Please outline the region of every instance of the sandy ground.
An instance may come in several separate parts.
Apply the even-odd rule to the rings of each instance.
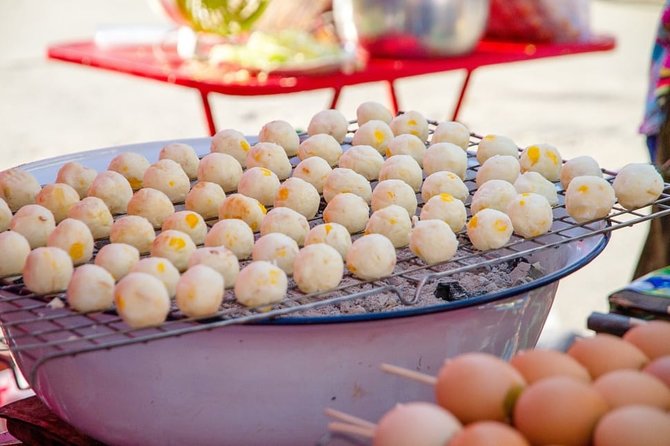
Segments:
[[[61,0],[52,3],[39,0],[5,0],[0,3],[0,102],[1,168],[66,153],[119,144],[206,135],[197,92],[147,80],[45,60],[47,44],[91,37],[99,26],[127,24],[160,24],[166,22],[145,2],[134,0]],[[616,169],[630,162],[648,161],[642,137],[637,134],[646,89],[648,60],[660,6],[659,2],[627,2],[595,1],[592,6],[592,27],[595,32],[613,34],[619,42],[615,51],[485,68],[476,72],[460,119],[478,133],[500,133],[514,138],[521,146],[537,142],[548,142],[558,146],[565,158],[589,153],[607,168]],[[544,334],[545,342],[567,332],[585,330],[586,317],[593,311],[606,311],[606,296],[629,281],[647,228],[643,224],[616,232],[603,254],[582,270],[561,281],[556,302]],[[219,125],[254,134],[268,120],[281,118],[304,128],[313,114],[327,105],[331,92],[321,91],[284,96],[251,98],[213,97],[215,113]],[[449,118],[463,74],[458,72],[412,78],[397,83],[402,108],[420,110],[431,118],[442,120]],[[364,100],[387,101],[383,84],[371,84],[345,89],[338,108],[352,118],[357,105]]]

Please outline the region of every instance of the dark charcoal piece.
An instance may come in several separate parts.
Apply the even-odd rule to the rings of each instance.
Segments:
[[[448,301],[455,301],[470,297],[468,293],[458,282],[454,281],[444,281],[438,283],[434,294],[437,298]]]
[[[505,272],[510,272],[514,270],[519,264],[524,263],[528,263],[528,262],[525,258],[521,257],[516,257],[514,258],[509,260],[505,262],[500,264],[500,268],[504,268]]]

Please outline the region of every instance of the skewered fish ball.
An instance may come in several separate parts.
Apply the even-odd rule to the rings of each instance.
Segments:
[[[166,319],[170,309],[170,299],[163,283],[149,274],[137,272],[132,272],[119,281],[114,290],[114,300],[117,311],[125,323],[132,328],[140,328],[158,325],[162,324]]]
[[[337,223],[325,223],[314,227],[310,230],[305,239],[305,246],[318,243],[324,243],[329,245],[335,249],[340,254],[342,258],[345,258],[348,251],[352,244],[351,237],[348,230],[343,226]]]
[[[242,166],[233,156],[223,153],[214,152],[203,157],[199,164],[197,176],[198,182],[209,182],[217,184],[227,193],[236,190],[239,181],[242,175]]]
[[[403,134],[410,134],[416,136],[422,140],[420,141],[426,141],[429,135],[428,123],[425,117],[421,113],[411,110],[394,117],[389,124],[389,126],[392,130],[395,136]]]
[[[159,154],[159,160],[166,159],[170,159],[178,163],[189,178],[192,180],[197,178],[197,173],[200,160],[194,148],[189,145],[181,143],[171,143],[162,148]]]
[[[4,199],[7,204],[14,213],[22,207],[26,205],[35,203],[35,198],[41,189],[40,185],[36,178],[30,173],[18,168],[13,168],[0,172],[0,198]]]
[[[342,143],[346,137],[348,126],[348,122],[346,118],[342,113],[335,109],[327,109],[316,113],[312,118],[308,126],[308,135],[325,134],[330,135],[336,139],[338,143]]]
[[[45,294],[59,292],[66,289],[73,273],[73,266],[71,258],[66,251],[56,247],[40,247],[32,250],[26,259],[22,274],[24,283],[27,289],[38,294]]]
[[[565,197],[565,204],[568,214],[578,223],[580,223],[596,219],[604,218],[608,216],[615,202],[615,192],[612,186],[603,178],[592,176],[582,176],[573,178],[568,187]]]
[[[335,168],[329,175],[325,182],[323,189],[323,195],[326,202],[330,202],[337,194],[344,193],[352,193],[359,196],[369,203],[371,199],[372,191],[369,181],[363,176],[348,168]]]
[[[465,202],[469,195],[469,189],[461,179],[460,177],[452,172],[444,171],[439,171],[429,175],[424,181],[421,190],[422,199],[426,202],[436,195],[443,193],[447,193],[460,201]]]
[[[329,223],[337,223],[345,227],[351,233],[355,233],[363,231],[369,219],[369,207],[365,200],[357,195],[350,193],[342,193],[335,196],[327,205],[323,213],[324,222]]]
[[[423,168],[426,174],[430,175],[436,172],[443,171],[448,171],[458,175],[461,179],[465,179],[468,164],[467,157],[467,153],[458,146],[454,144],[446,142],[432,144],[425,152],[423,162]]]
[[[132,152],[125,152],[118,155],[112,159],[108,166],[108,171],[114,171],[125,177],[133,190],[137,190],[143,187],[143,177],[150,164],[146,157],[138,153]]]
[[[263,261],[254,261],[241,270],[235,284],[234,291],[236,299],[239,303],[248,307],[266,306],[283,300],[287,293],[288,281],[286,274],[280,268],[269,262]]]
[[[81,221],[87,225],[94,238],[97,239],[109,237],[113,221],[113,217],[106,205],[100,198],[94,197],[87,197],[82,200],[74,204],[70,209],[67,216]]]
[[[436,219],[445,222],[451,229],[455,233],[460,231],[465,225],[467,218],[467,212],[462,201],[458,200],[448,193],[442,193],[432,197],[426,202],[422,208],[420,215],[420,220],[427,220]]]
[[[262,167],[253,167],[246,170],[242,175],[238,184],[238,192],[242,194],[255,199],[265,206],[271,206],[273,203],[278,190],[280,186],[280,182],[276,174],[270,170]]]
[[[441,220],[433,219],[429,219],[416,222],[410,233],[409,246],[411,251],[429,265],[449,260],[455,255],[458,245],[458,241],[453,231],[448,224]]]
[[[148,274],[159,280],[163,285],[167,292],[169,297],[174,297],[176,293],[176,288],[180,275],[178,270],[170,260],[159,257],[146,257],[137,262],[131,269],[130,273],[128,275],[135,273],[143,273]]]
[[[417,208],[417,201],[415,193],[411,186],[401,180],[395,179],[389,179],[378,183],[372,193],[371,205],[373,212],[391,205],[398,205],[406,209],[409,216],[413,216]]]
[[[358,126],[360,126],[371,120],[377,120],[382,121],[388,124],[393,119],[393,115],[386,107],[379,103],[372,101],[368,101],[360,104],[357,108],[356,113]]]
[[[189,258],[196,249],[196,247],[189,235],[183,232],[176,230],[166,230],[157,235],[152,244],[151,253],[152,257],[162,257],[171,261],[180,272],[186,270]]]
[[[421,168],[415,160],[410,155],[397,155],[389,158],[385,161],[380,170],[379,177],[380,181],[391,179],[399,179],[411,186],[414,191],[417,192],[421,189],[423,178],[423,174]]]
[[[367,223],[365,230],[365,234],[371,234],[375,233],[383,235],[390,240],[395,248],[401,248],[409,245],[409,236],[411,229],[411,221],[405,209],[397,205],[391,205],[374,212]]]
[[[473,215],[485,208],[490,208],[505,212],[510,203],[517,195],[516,189],[507,181],[494,179],[488,181],[480,186],[473,195],[470,208]]]
[[[219,184],[204,181],[202,182],[197,182],[191,189],[187,195],[185,201],[185,209],[198,213],[205,219],[212,219],[218,217],[218,211],[221,204],[226,197],[225,193]]]
[[[238,219],[242,220],[250,227],[253,232],[259,231],[263,220],[266,216],[267,210],[258,200],[238,193],[226,196],[219,209],[219,219]]]
[[[499,248],[505,245],[509,240],[513,231],[513,226],[509,217],[504,213],[495,209],[487,208],[476,213],[470,220],[467,225],[467,233],[470,240],[475,248],[482,251]]]
[[[379,172],[384,162],[384,158],[377,150],[370,146],[364,145],[354,146],[345,151],[340,158],[338,164],[339,168],[347,168],[352,170],[369,180],[373,180],[378,178]]]
[[[221,246],[215,247],[206,247],[197,249],[189,258],[188,267],[190,268],[195,265],[202,264],[206,265],[213,269],[223,277],[225,288],[232,288],[236,281],[240,269],[238,260],[235,254],[230,249]]]
[[[215,153],[221,153],[229,155],[236,159],[242,167],[246,167],[246,157],[251,147],[243,134],[233,129],[225,129],[216,133],[212,138],[210,152]]]
[[[341,145],[333,136],[326,134],[314,134],[303,141],[299,146],[297,154],[299,158],[303,161],[311,157],[319,157],[324,159],[332,167],[336,165],[343,152]]]
[[[315,217],[319,208],[321,198],[317,190],[309,183],[297,177],[291,177],[284,181],[278,189],[274,202],[274,207],[286,207],[294,210],[309,219]]]
[[[68,285],[66,293],[66,298],[70,307],[76,311],[81,312],[103,311],[112,307],[114,302],[114,292],[115,280],[109,272],[100,266],[88,264],[76,268]]]
[[[478,145],[476,156],[479,163],[483,164],[490,158],[496,155],[507,156],[512,156],[518,160],[519,154],[519,150],[515,142],[510,138],[505,136],[488,134],[482,138]]]
[[[431,145],[445,142],[453,144],[464,150],[468,149],[469,143],[470,133],[467,127],[460,123],[455,121],[446,121],[438,124],[432,136]]]
[[[652,165],[648,164],[635,163],[624,166],[617,174],[613,182],[613,186],[617,200],[625,208],[630,210],[648,205],[658,199],[664,188],[663,178]]]
[[[374,446],[420,445],[425,446],[445,446],[450,444],[450,440],[462,430],[462,425],[450,412],[434,404],[423,402],[410,402],[402,404],[398,404],[381,418],[374,431]]]
[[[282,146],[269,142],[260,142],[251,148],[247,155],[246,162],[247,168],[256,167],[264,167],[274,172],[281,181],[291,176],[292,168],[288,157]]]
[[[307,220],[304,216],[289,208],[283,207],[279,207],[271,210],[263,220],[261,224],[260,231],[261,235],[277,232],[285,234],[293,239],[301,246],[304,244],[304,240],[310,228]]]
[[[355,276],[364,280],[372,280],[381,278],[389,275],[392,273],[396,263],[396,253],[392,243],[387,237],[379,234],[369,234],[361,237],[354,241],[346,256],[346,265],[349,271]]]
[[[566,190],[570,182],[574,177],[581,176],[593,176],[602,177],[603,175],[599,165],[596,160],[589,156],[578,156],[580,157],[572,158],[563,164],[560,170],[560,181],[564,190]]]
[[[423,141],[419,137],[412,134],[402,134],[394,137],[388,144],[388,150],[386,154],[389,157],[397,155],[409,155],[413,157],[420,167],[423,167],[423,158],[426,151],[426,147]]]
[[[11,220],[13,215],[11,210],[7,204],[4,200],[0,198],[0,232],[8,230],[10,225]]]
[[[476,182],[479,187],[486,182],[493,179],[497,179],[506,181],[512,184],[516,181],[520,173],[520,166],[516,157],[503,155],[494,155],[481,165],[476,175]]]
[[[560,176],[560,172],[562,165],[562,159],[560,154],[556,148],[548,144],[536,144],[528,147],[521,153],[519,162],[521,167],[521,172],[534,171],[540,173],[548,180],[554,182],[559,180]]]
[[[115,280],[119,280],[129,273],[134,266],[140,259],[140,254],[138,249],[126,243],[110,243],[101,248],[95,257],[95,264],[103,268],[109,272]]]
[[[524,193],[518,195],[508,206],[506,212],[512,222],[515,233],[525,238],[531,238],[544,234],[550,230],[553,222],[553,215],[551,207],[546,199],[541,195],[533,193]]]
[[[110,241],[113,243],[125,243],[135,247],[142,254],[148,253],[155,238],[155,232],[152,224],[146,218],[139,216],[125,216],[113,222],[110,232]]]
[[[223,300],[224,290],[224,279],[218,272],[206,265],[200,264],[189,268],[180,278],[177,284],[176,293],[176,304],[180,311],[188,317],[201,317],[215,314]]]
[[[247,258],[251,255],[254,243],[254,237],[253,232],[246,222],[239,219],[225,219],[216,223],[210,230],[205,238],[205,247],[212,247],[222,246],[230,250],[236,255],[238,259],[243,260]]]
[[[189,178],[178,163],[170,159],[162,159],[152,165],[147,169],[143,178],[143,186],[147,188],[154,188],[166,194],[173,203],[183,202],[190,189],[190,182]]]
[[[536,193],[545,197],[551,206],[554,206],[558,204],[558,196],[555,185],[538,173],[529,171],[520,175],[514,183],[514,186],[518,193]]]
[[[344,265],[342,257],[335,249],[328,245],[323,243],[317,243],[305,247],[300,250],[295,259],[294,270],[294,279],[299,289],[304,293],[314,293],[328,291],[337,287],[342,279],[344,270]]]
[[[190,237],[194,244],[199,245],[203,244],[207,233],[207,226],[202,216],[192,211],[178,211],[170,216],[164,221],[161,229],[162,231],[173,230],[177,230],[186,234]]]
[[[17,232],[13,231],[0,232],[0,250],[3,254],[0,258],[0,277],[4,277],[21,274],[31,249],[28,241],[24,236]]]
[[[253,246],[252,257],[253,261],[268,261],[274,264],[283,270],[288,275],[293,274],[293,265],[296,257],[299,251],[298,245],[294,239],[282,233],[269,233],[259,238]]]
[[[323,188],[328,177],[333,170],[329,165],[327,161],[322,158],[314,156],[305,159],[297,165],[293,173],[293,177],[299,178],[311,184],[316,189],[319,194],[323,193]]]
[[[393,132],[387,123],[377,120],[370,120],[359,126],[352,139],[352,145],[368,145],[374,147],[380,154],[384,155],[387,151],[389,142],[393,139],[394,135]]]
[[[49,210],[42,206],[34,204],[28,204],[20,208],[13,216],[10,223],[10,229],[19,233],[25,237],[29,243],[32,249],[46,245],[48,237],[54,230],[56,225],[53,215]]]
[[[105,204],[112,214],[121,214],[126,213],[128,203],[132,197],[133,193],[131,186],[124,176],[114,171],[103,171],[98,174],[87,191],[87,196],[100,198]]]
[[[69,211],[73,205],[80,201],[79,196],[75,189],[68,185],[63,183],[47,184],[37,195],[35,199],[35,203],[49,209],[52,213],[56,222],[58,223],[67,217]]]
[[[75,266],[89,261],[93,257],[94,240],[92,235],[86,224],[76,219],[68,218],[58,224],[55,229],[49,236],[46,246],[53,246],[61,248],[69,254]]]
[[[291,157],[296,155],[300,141],[297,132],[288,122],[280,120],[276,120],[266,123],[261,129],[258,136],[259,142],[267,142],[276,144],[282,147],[285,152],[286,156]]]
[[[60,167],[56,177],[56,183],[64,183],[69,185],[76,190],[80,198],[85,197],[90,186],[96,177],[98,172],[94,169],[86,167],[77,162],[69,162]]]
[[[164,193],[156,189],[146,187],[136,191],[128,204],[127,211],[127,215],[138,215],[144,217],[151,223],[154,228],[160,228],[164,221],[175,212],[174,205],[168,196]]]

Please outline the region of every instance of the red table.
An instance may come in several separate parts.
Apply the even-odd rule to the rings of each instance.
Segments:
[[[181,60],[173,49],[145,45],[105,48],[97,47],[93,41],[87,41],[54,45],[48,48],[49,58],[128,74],[192,88],[199,90],[210,134],[214,134],[216,129],[208,97],[209,93],[240,96],[272,95],[321,89],[333,89],[334,93],[330,106],[335,109],[342,88],[351,85],[382,81],[387,84],[393,112],[397,112],[399,106],[394,86],[395,80],[419,75],[463,69],[466,73],[452,118],[456,120],[472,74],[479,67],[589,52],[609,51],[615,48],[615,38],[607,36],[596,36],[585,42],[552,44],[532,44],[515,42],[481,41],[472,53],[463,56],[434,59],[370,59],[365,69],[351,73],[336,72],[292,76],[272,74],[265,76],[251,76],[241,77],[222,71],[197,69],[192,62]]]

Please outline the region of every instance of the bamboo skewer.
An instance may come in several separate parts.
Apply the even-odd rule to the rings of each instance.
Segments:
[[[374,429],[372,429],[357,425],[340,422],[332,422],[328,424],[328,429],[332,432],[340,433],[357,435],[369,438],[374,438]]]
[[[436,377],[401,367],[385,363],[382,363],[380,367],[382,371],[399,376],[417,381],[425,384],[432,385],[436,385],[438,381]]]
[[[370,429],[375,429],[377,425],[373,423],[361,418],[330,408],[325,408],[325,414],[330,417],[340,421],[346,423]]]

